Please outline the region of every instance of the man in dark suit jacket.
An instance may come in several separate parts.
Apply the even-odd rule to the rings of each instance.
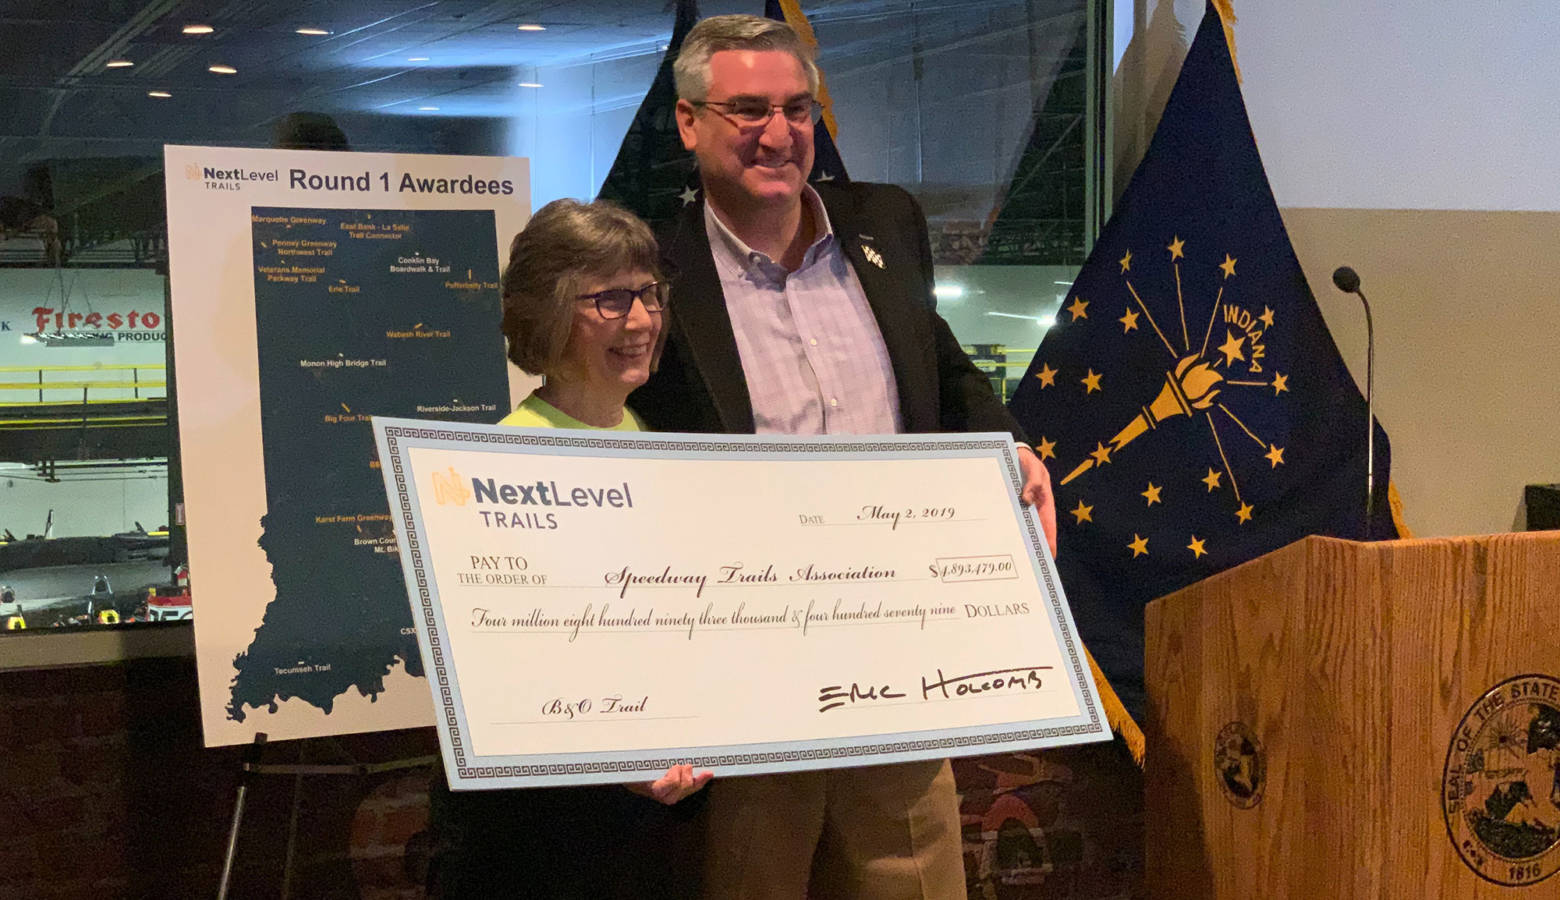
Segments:
[[[892,362],[903,432],[1009,432],[1022,445],[1026,436],[991,390],[989,378],[968,359],[946,323],[931,306],[932,262],[924,218],[913,196],[896,186],[856,182],[838,186],[820,184],[815,187],[839,245],[860,282]],[[662,236],[662,252],[672,271],[675,310],[669,318],[670,333],[657,371],[648,384],[633,396],[633,407],[659,430],[716,433],[752,433],[756,430],[752,404],[706,229],[704,203],[692,203]],[[867,259],[869,251],[884,262],[881,269]]]
[[[810,188],[818,74],[810,52],[786,24],[754,16],[717,16],[692,28],[675,63],[678,93],[677,120],[684,145],[697,155],[705,201],[689,205],[662,244],[674,288],[658,372],[628,401],[655,429],[691,432],[824,434],[1006,430],[1020,442],[1025,502],[1035,504],[1054,549],[1055,512],[1045,469],[978,369],[968,359],[932,303],[932,262],[924,218],[911,195],[894,186],[859,184]],[[825,897],[964,898],[960,825],[951,771],[945,761],[715,780],[710,792],[705,894],[714,898]]]

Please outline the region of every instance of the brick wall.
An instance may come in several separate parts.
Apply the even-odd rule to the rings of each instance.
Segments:
[[[0,898],[211,898],[216,894],[240,769],[238,748],[203,749],[192,660],[137,660],[109,666],[0,673]],[[426,820],[426,773],[401,771],[368,776],[309,776],[302,781],[290,897],[392,899],[421,896],[403,861],[408,840],[421,831]],[[274,899],[283,895],[285,850],[295,782],[293,775],[258,776],[250,790],[230,897]],[[348,756],[367,763],[436,752],[431,729],[280,744],[267,748],[265,762],[340,762]]]
[[[239,748],[202,748],[194,667],[186,658],[69,669],[0,673],[0,898],[178,899],[209,898],[216,894],[240,770]],[[1118,744],[956,761],[964,822],[966,874],[971,900],[1123,900],[1143,896],[1141,775]],[[309,776],[302,779],[289,898],[408,900],[419,897],[427,846],[427,771],[401,770],[366,776]],[[230,896],[236,900],[283,897],[286,842],[297,778],[288,774],[257,776],[250,789]],[[437,753],[432,730],[412,730],[271,745],[265,763],[379,762]]]

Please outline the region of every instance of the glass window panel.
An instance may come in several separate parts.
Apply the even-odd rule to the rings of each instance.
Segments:
[[[523,155],[532,158],[532,204],[597,192],[667,47],[673,11],[665,5],[582,0],[562,6],[530,3],[287,0],[246,4],[8,0],[0,15],[0,255],[0,541],[0,629],[21,612],[29,628],[94,621],[110,607],[125,620],[187,619],[189,598],[175,574],[183,560],[172,405],[177,389],[167,370],[166,250],[162,147],[165,143],[263,147],[306,146],[414,153]],[[1087,20],[1096,12],[1086,0],[974,0],[958,3],[894,0],[819,0],[802,4],[816,32],[837,118],[839,149],[852,179],[898,183],[916,194],[927,216],[939,283],[939,305],[960,339],[992,370],[996,389],[1010,394],[1085,253],[1086,136],[1101,125],[1086,116]],[[761,2],[701,2],[702,13],[759,12]],[[211,24],[210,34],[186,35],[184,24]],[[520,31],[518,24],[540,21],[545,31]]]
[[[811,16],[838,124],[837,146],[852,179],[897,183],[915,193],[927,217],[936,269],[939,309],[979,366],[992,372],[994,388],[1005,400],[1023,374],[1086,253],[1085,137],[1097,124],[1086,117],[1087,56],[1085,38],[1091,6],[1082,0],[994,0],[974,3],[825,6]]]

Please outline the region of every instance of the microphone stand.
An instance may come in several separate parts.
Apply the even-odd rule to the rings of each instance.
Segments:
[[[1367,469],[1366,473],[1367,491],[1364,512],[1364,531],[1366,538],[1370,538],[1374,492],[1374,415],[1373,411],[1374,349],[1373,321],[1369,303],[1362,291],[1359,276],[1351,267],[1343,266],[1335,270],[1332,277],[1333,283],[1339,290],[1356,295],[1360,300],[1365,312],[1367,331],[1367,372],[1365,397],[1367,404]]]
[[[1366,390],[1367,412],[1367,490],[1365,505],[1365,535],[1368,540],[1371,534],[1374,488],[1374,448],[1373,381],[1374,349],[1373,324],[1370,305],[1362,291],[1356,287],[1355,293],[1360,299],[1365,312],[1367,329],[1367,381]]]

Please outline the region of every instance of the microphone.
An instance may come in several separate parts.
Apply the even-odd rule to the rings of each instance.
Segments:
[[[1365,311],[1367,330],[1367,381],[1365,398],[1367,402],[1367,458],[1365,516],[1365,536],[1369,538],[1373,505],[1374,483],[1374,449],[1373,382],[1374,350],[1373,325],[1370,306],[1360,287],[1362,283],[1359,276],[1350,266],[1339,266],[1332,275],[1333,283],[1340,291],[1356,295],[1360,300]]]

